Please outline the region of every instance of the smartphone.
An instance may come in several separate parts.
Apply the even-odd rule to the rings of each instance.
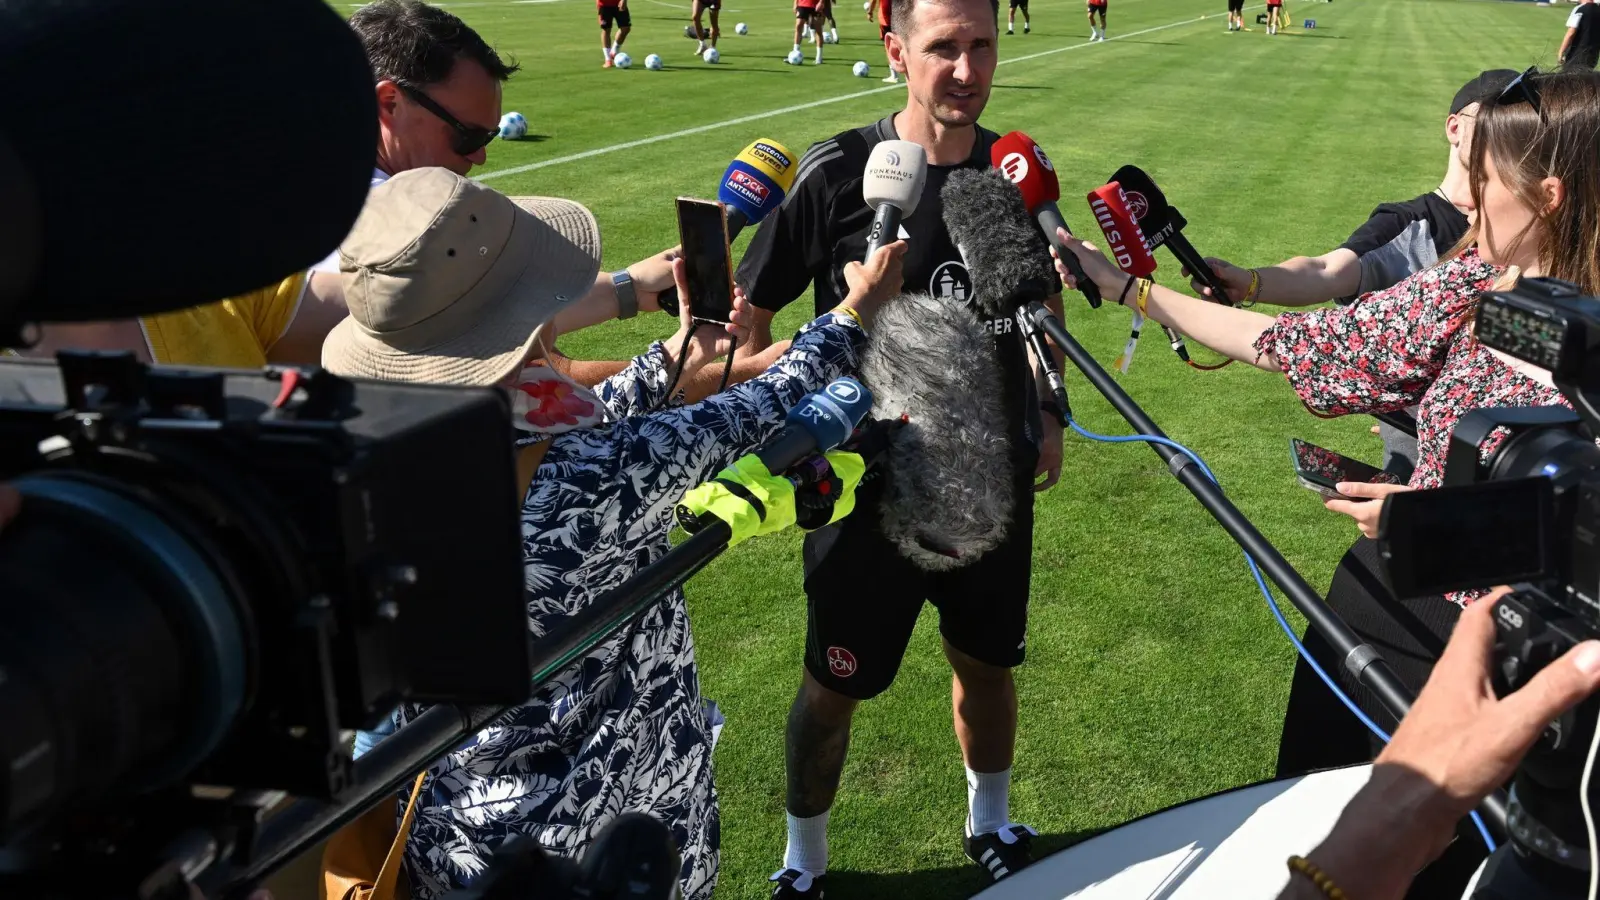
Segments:
[[[721,203],[684,197],[676,199],[681,244],[685,259],[690,311],[694,319],[725,323],[729,322],[733,305],[733,277],[726,209]]]
[[[1395,475],[1370,465],[1298,439],[1290,439],[1291,460],[1300,484],[1329,498],[1350,499],[1336,491],[1336,485],[1342,482],[1358,482],[1388,484],[1404,484],[1403,480]]]

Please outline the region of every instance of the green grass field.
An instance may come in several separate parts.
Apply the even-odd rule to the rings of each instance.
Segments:
[[[1269,39],[1246,10],[1252,33],[1224,33],[1222,0],[1116,0],[1109,43],[1090,45],[1079,0],[1033,0],[1034,33],[1002,38],[998,79],[983,122],[995,130],[1025,129],[1055,157],[1069,220],[1093,230],[1081,197],[1127,161],[1146,167],[1191,220],[1190,237],[1203,252],[1257,265],[1334,247],[1381,201],[1405,199],[1436,186],[1446,153],[1441,124],[1453,91],[1479,69],[1552,63],[1566,10],[1479,0],[1288,0],[1294,27]],[[1235,546],[1146,448],[1095,444],[1069,436],[1061,486],[1039,498],[1028,662],[1018,673],[1022,714],[1012,817],[1040,828],[1047,850],[1177,802],[1271,776],[1293,653],[1265,607]],[[632,71],[601,70],[592,5],[586,0],[445,3],[525,67],[507,87],[505,107],[529,118],[531,139],[494,145],[479,175],[509,194],[555,194],[589,204],[603,224],[606,266],[615,268],[675,242],[674,195],[712,196],[727,160],[755,136],[774,137],[795,150],[898,108],[904,89],[880,85],[884,56],[858,4],[840,3],[842,40],[821,68],[784,66],[793,14],[784,0],[725,0],[721,65],[702,65],[682,33],[688,0],[633,0]],[[753,542],[725,556],[688,586],[704,687],[730,719],[715,756],[724,822],[720,897],[763,897],[784,845],[783,721],[800,675],[805,620],[796,535]],[[831,830],[833,898],[966,898],[984,885],[959,848],[966,797],[934,616],[924,615],[895,687],[861,710]],[[1356,531],[1296,484],[1287,466],[1286,439],[1293,435],[1372,461],[1380,448],[1365,418],[1326,422],[1306,414],[1280,378],[1240,366],[1208,374],[1181,367],[1156,333],[1147,335],[1124,386],[1172,436],[1202,453],[1236,503],[1319,590]],[[647,316],[564,338],[566,352],[589,357],[627,357],[674,328],[663,316]],[[1069,296],[1067,326],[1108,367],[1125,339],[1128,314],[1111,306],[1096,313]],[[1081,377],[1068,376],[1076,411],[1087,428],[1125,434],[1126,426]],[[811,306],[801,301],[779,318],[791,330]],[[1176,264],[1163,252],[1159,277],[1176,284]],[[651,51],[666,57],[666,72],[642,69]],[[850,76],[855,59],[872,63],[871,79]]]

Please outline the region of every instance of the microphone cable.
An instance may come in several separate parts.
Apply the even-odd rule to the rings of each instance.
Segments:
[[[1024,337],[1034,346],[1034,352],[1051,385],[1065,425],[1077,434],[1092,441],[1115,444],[1144,443],[1164,445],[1182,454],[1195,464],[1210,481],[1220,487],[1220,481],[1199,455],[1185,446],[1171,439],[1142,434],[1117,436],[1103,435],[1087,430],[1077,422],[1068,403],[1062,374],[1048,348],[1045,337],[1027,315],[1020,310],[1017,319],[1023,322]],[[1288,621],[1266,582],[1255,559],[1245,550],[1244,556],[1253,577],[1274,618],[1298,654],[1336,697],[1364,726],[1387,745],[1392,737],[1358,707],[1308,651]],[[1478,811],[1471,811],[1470,816],[1489,852],[1494,852],[1497,847]],[[1600,745],[1600,729],[1597,729],[1596,747],[1591,748],[1592,755]]]

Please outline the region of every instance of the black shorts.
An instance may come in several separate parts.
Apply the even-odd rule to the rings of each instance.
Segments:
[[[710,10],[720,11],[721,4],[722,0],[695,0],[700,10],[705,11],[712,11]]]
[[[895,678],[924,602],[930,600],[939,611],[941,635],[956,649],[984,663],[1009,669],[1024,662],[1033,532],[1032,484],[1020,492],[1017,513],[1005,542],[964,568],[932,574],[917,568],[878,532],[876,510],[869,506],[856,511],[835,528],[825,528],[807,536],[804,547],[808,612],[805,664],[812,677],[829,690],[860,700],[870,699],[888,688]]]
[[[631,27],[631,17],[629,11],[615,6],[598,6],[598,13],[599,21],[602,28],[611,28],[614,24],[619,27],[626,28]]]
[[[1107,9],[1107,4],[1106,0],[1101,0],[1101,2],[1094,2],[1091,0],[1087,5],[1088,12],[1097,12],[1104,14]]]
[[[820,14],[816,8],[808,7],[796,7],[796,16],[797,20],[809,22]]]
[[[1014,10],[1020,9],[1026,13],[1028,9],[1028,0],[1010,0],[1010,8]]]
[[[1228,12],[1236,14],[1243,12],[1244,0],[1228,0]]]

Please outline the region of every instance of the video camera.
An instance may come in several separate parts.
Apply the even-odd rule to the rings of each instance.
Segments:
[[[1485,346],[1548,372],[1570,406],[1476,409],[1461,418],[1450,438],[1443,488],[1395,494],[1387,499],[1380,523],[1380,548],[1395,593],[1407,597],[1511,585],[1516,589],[1496,607],[1495,690],[1502,696],[1525,685],[1537,672],[1579,642],[1600,637],[1600,450],[1600,300],[1582,296],[1577,286],[1551,278],[1525,278],[1511,290],[1485,293],[1476,314],[1475,337]],[[1586,892],[1590,857],[1578,796],[1586,757],[1600,711],[1600,698],[1592,698],[1554,722],[1515,774],[1508,818],[1511,851],[1492,857],[1475,896],[1485,898],[1573,897]]]
[[[54,361],[0,358],[0,485],[22,494],[21,512],[0,533],[0,898],[190,899],[196,887],[213,900],[235,897],[413,779],[414,774],[530,694],[540,651],[529,644],[511,412],[499,391],[346,381],[314,368],[248,372],[144,366],[129,353],[63,352]],[[0,80],[31,87],[0,94],[0,348],[27,349],[44,323],[126,320],[196,306],[270,285],[323,259],[347,234],[366,200],[378,136],[373,74],[356,34],[323,0],[58,0],[0,5]],[[507,871],[486,873],[476,896],[666,896],[677,879],[670,836],[658,821],[632,819],[582,868],[544,855],[531,841],[500,854]],[[349,759],[349,730],[372,726],[402,702],[433,704],[357,763]],[[87,107],[116,142],[61,142]],[[235,95],[239,83],[271,84],[245,105]],[[62,47],[95,66],[62,66]],[[173,152],[173,123],[182,123],[182,152]]]

